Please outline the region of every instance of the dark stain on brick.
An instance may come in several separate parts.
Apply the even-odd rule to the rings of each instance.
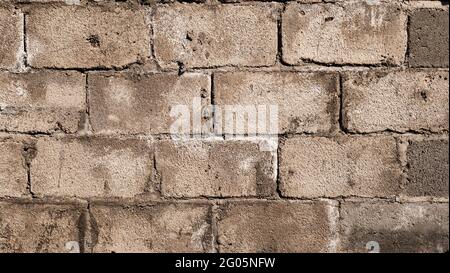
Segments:
[[[419,9],[414,11],[410,18],[409,31],[409,64],[413,67],[448,67],[449,63],[449,16],[448,11],[432,9]]]
[[[256,163],[256,192],[257,196],[271,196],[275,193],[276,187],[276,185],[270,175],[272,173],[272,169],[271,162],[267,162],[262,160]]]
[[[426,90],[422,90],[420,93],[421,96],[424,101],[427,101],[428,97],[427,91]]]
[[[36,146],[36,142],[34,141],[25,142],[22,150],[22,156],[24,157],[26,164],[30,164],[33,159],[36,158],[38,152]]]
[[[100,47],[101,42],[100,41],[100,37],[98,35],[94,34],[95,35],[90,35],[86,40],[92,45],[90,46],[96,47]]]
[[[301,119],[298,117],[289,117],[288,120],[288,128],[286,128],[286,130],[288,133],[295,132],[301,125]]]
[[[85,247],[85,243],[87,232],[88,226],[89,224],[87,220],[89,216],[88,216],[87,212],[83,212],[78,219],[77,223],[78,231],[78,235],[80,248],[80,252],[83,253],[86,251]]]
[[[430,140],[428,141],[423,141],[411,142],[408,148],[407,154],[408,166],[407,172],[408,176],[408,183],[404,185],[406,194],[414,196],[427,196],[448,197],[449,181],[449,155],[448,140]]]
[[[96,246],[98,242],[99,234],[100,230],[97,222],[94,216],[90,210],[89,213],[89,223],[90,231],[89,249],[91,249],[91,250]]]
[[[449,247],[448,245],[449,237],[448,233],[436,228],[430,230],[424,227],[414,227],[414,230],[394,230],[390,229],[382,230],[373,230],[362,228],[354,229],[348,238],[344,241],[343,245],[344,251],[353,252],[369,252],[365,245],[372,240],[378,243],[380,247],[380,252],[388,253],[397,252],[414,252],[427,252],[448,251]]]

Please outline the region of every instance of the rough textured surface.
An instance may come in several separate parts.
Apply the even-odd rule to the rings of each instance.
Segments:
[[[301,132],[318,133],[333,131],[337,127],[338,111],[338,92],[339,84],[336,74],[283,73],[244,73],[224,73],[216,74],[214,78],[215,98],[215,104],[224,107],[226,105],[274,105],[278,106],[278,121],[279,133],[297,133]],[[224,126],[224,132],[228,132]]]
[[[396,140],[390,137],[380,138],[366,137],[330,138],[300,137],[288,139],[281,148],[280,169],[281,182],[280,187],[282,195],[290,197],[315,197],[362,196],[370,197],[394,195],[398,193],[401,179],[401,166],[397,156]]]
[[[129,75],[107,76],[100,74],[91,74],[89,78],[90,108],[92,128],[95,132],[102,133],[170,133],[170,128],[176,119],[170,115],[172,108],[178,105],[186,105],[192,116],[194,98],[200,98],[203,105],[210,104],[210,80],[207,75],[199,74],[185,74],[181,77],[175,74],[147,75]]]
[[[0,252],[371,252],[365,245],[370,241],[378,241],[382,252],[419,252],[448,251],[448,135],[449,131],[448,6],[444,1],[392,0],[115,0],[0,0]]]
[[[93,252],[212,252],[211,209],[207,204],[182,204],[160,203],[143,206],[132,206],[124,207],[116,206],[94,205],[92,209],[91,221],[95,222],[98,237],[93,247]]]
[[[155,12],[155,54],[161,65],[168,67],[183,63],[185,67],[204,67],[234,65],[241,66],[254,66],[271,65],[275,63],[277,48],[277,26],[275,8],[269,5],[246,6],[222,5],[218,6],[184,5],[158,7]]]
[[[373,132],[387,130],[391,130],[403,132],[411,130],[418,131],[437,131],[448,130],[449,116],[449,99],[448,95],[449,83],[448,72],[409,71],[386,72],[370,72],[348,73],[343,81],[343,116],[343,121],[345,128],[353,132]]]
[[[426,196],[449,197],[449,145],[448,140],[426,140],[424,141],[411,141],[408,147],[407,153],[408,171],[408,181],[405,187],[405,194],[415,196]]]
[[[414,67],[449,67],[449,15],[448,10],[419,9],[412,14],[409,25],[409,64]]]
[[[449,231],[448,204],[437,204],[419,203],[415,204],[369,203],[343,203],[341,207],[341,243],[340,250],[347,252],[369,252],[366,248],[366,244],[371,241],[377,242],[380,248],[380,252],[445,252],[449,250],[448,242],[449,238]]]
[[[26,164],[25,160],[22,155],[23,151],[24,145],[18,142],[13,141],[0,138],[0,197],[8,196],[11,197],[19,197],[27,193],[27,177]]]
[[[23,23],[23,15],[19,11],[8,8],[4,8],[0,6],[0,33],[3,33],[0,37],[0,69],[11,69],[19,67],[20,60],[23,50],[23,41],[22,37]]]
[[[58,140],[43,138],[38,140],[35,146],[37,150],[36,158],[32,162],[31,170],[32,178],[32,191],[38,195],[90,197],[131,197],[155,190],[151,182],[153,166],[152,160],[153,156],[152,148],[146,141],[93,138],[87,139],[68,139]]]
[[[0,253],[8,252],[33,253],[41,253],[51,252],[62,253],[71,251],[70,245],[65,245],[69,242],[80,243],[80,236],[78,228],[78,224],[82,216],[83,209],[77,206],[71,205],[57,205],[24,203],[14,203],[0,202]]]
[[[0,129],[11,131],[26,132],[43,132],[47,133],[60,130],[69,133],[75,133],[81,125],[85,118],[86,101],[85,86],[85,77],[83,74],[74,72],[37,72],[24,74],[0,73]]]
[[[150,56],[150,43],[147,13],[143,10],[123,9],[118,7],[109,9],[105,8],[72,6],[46,7],[33,9],[27,17],[27,28],[28,60],[31,66],[40,68],[44,67],[67,68],[103,68],[120,67],[139,62]]]
[[[260,144],[247,141],[209,141],[205,142],[194,140],[190,141],[178,142],[167,141],[159,143],[156,148],[156,169],[161,179],[161,191],[164,196],[177,197],[195,197],[204,196],[221,197],[244,196],[269,196],[274,194],[276,185],[273,154],[267,151],[261,151]]]
[[[397,65],[403,62],[407,44],[406,25],[407,16],[394,5],[373,5],[358,1],[350,3],[301,5],[296,3],[288,4],[282,19],[282,40],[283,60],[290,64],[297,64],[303,61],[310,61],[322,63],[347,64],[378,64],[383,63]]]
[[[218,240],[220,252],[326,252],[332,239],[331,224],[328,215],[331,209],[328,204],[321,202],[308,203],[294,202],[285,202],[267,201],[265,202],[244,202],[228,203],[221,208],[218,225]]]

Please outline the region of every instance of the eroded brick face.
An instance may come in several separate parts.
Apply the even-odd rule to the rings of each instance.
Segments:
[[[360,64],[364,65],[386,63],[397,65],[403,62],[406,49],[406,23],[407,17],[396,5],[371,5],[364,2],[344,2],[340,4],[320,4],[304,5],[295,3],[289,4],[283,14],[282,33],[283,59],[290,64],[298,64],[304,61],[311,61],[321,63],[350,64]]]
[[[4,8],[0,6],[0,30],[2,34],[0,38],[0,69],[12,69],[20,66],[20,60],[23,48],[22,49],[23,41],[22,33],[23,29],[23,14],[17,11],[10,8]]]
[[[368,137],[330,138],[299,137],[287,140],[281,148],[280,187],[282,194],[289,197],[326,197],[349,196],[365,196],[370,197],[394,195],[399,192],[401,177],[401,167],[397,155],[397,148],[395,139],[391,137],[379,138]]]
[[[165,67],[173,66],[182,63],[187,67],[203,67],[236,65],[237,66],[261,66],[274,64],[276,59],[277,43],[277,30],[276,11],[272,5],[239,6],[227,5],[210,6],[190,5],[176,5],[174,6],[159,6],[155,12],[155,52],[157,60]]]
[[[322,202],[309,203],[293,202],[279,202],[267,201],[265,202],[237,202],[233,204],[226,204],[221,209],[218,225],[219,232],[218,236],[219,248],[221,252],[326,252],[333,239],[332,235],[330,219],[329,217],[333,208],[326,203]]]
[[[171,107],[178,105],[185,105],[191,109],[190,114],[193,115],[192,106],[195,99],[199,99],[201,105],[210,105],[210,79],[207,75],[190,73],[180,77],[176,74],[150,75],[120,75],[116,76],[97,74],[89,75],[89,87],[91,122],[94,131],[100,133],[122,133],[126,134],[147,133],[159,134],[164,133],[170,133],[170,126],[178,119],[176,115],[171,115]]]
[[[448,91],[449,87],[448,72],[444,71],[435,72],[411,70],[413,71],[373,72],[362,72],[345,74],[343,81],[343,100],[344,114],[342,122],[346,129],[353,132],[374,132],[388,130],[401,132],[412,131],[448,131],[449,113]]]
[[[443,252],[448,251],[448,204],[414,204],[370,203],[349,203],[342,206],[341,211],[341,250],[347,252],[367,252],[366,243],[373,241],[379,243],[379,252]]]
[[[48,6],[32,9],[29,14],[27,24],[28,59],[31,66],[38,68],[103,68],[123,67],[138,62],[143,62],[150,54],[150,43],[147,13],[145,9],[132,9],[89,7],[67,6]]]
[[[145,141],[133,140],[122,140],[102,138],[86,139],[64,139],[60,140],[41,138],[35,144],[37,154],[32,163],[33,182],[32,189],[35,194],[46,196],[105,197],[131,197],[153,191],[152,184],[152,160],[153,154],[151,146]]]
[[[207,204],[183,204],[161,203],[147,206],[129,207],[94,205],[92,209],[92,216],[95,217],[95,224],[98,236],[94,245],[92,251],[99,252],[212,252],[211,209]]]
[[[0,253],[10,252],[33,253],[49,252],[62,253],[68,252],[72,249],[67,246],[80,245],[79,231],[77,227],[79,222],[83,215],[83,208],[75,205],[53,205],[43,204],[21,203],[0,202]],[[67,245],[68,242],[73,244]]]
[[[237,197],[241,196],[256,197],[271,196],[275,194],[276,182],[275,157],[270,151],[261,151],[260,144],[247,141],[223,141],[219,142],[211,141],[194,141],[177,142],[167,141],[159,143],[156,148],[156,169],[161,178],[161,192],[164,196],[173,197]]]
[[[0,174],[1,172],[0,181],[0,197],[19,197],[27,193],[27,175],[25,158],[22,155],[23,150],[24,146],[22,143],[0,138]]]
[[[82,124],[85,118],[86,106],[85,75],[75,72],[38,72],[22,74],[0,73],[0,88],[2,91],[0,94],[0,129],[11,131],[24,132],[34,132],[47,133],[61,130],[68,133],[75,133]]]
[[[0,252],[72,252],[95,253],[128,252],[258,252],[448,252],[448,193],[449,179],[448,138],[449,122],[448,7],[444,1],[340,1],[155,0],[99,1],[83,0],[0,0]]]
[[[338,93],[339,85],[336,73],[332,74],[284,73],[220,73],[215,75],[214,81],[215,89],[215,104],[224,108],[227,105],[274,105],[278,106],[278,127],[279,133],[300,133],[304,132],[313,133],[321,133],[333,131],[338,125]],[[230,133],[225,126],[225,117],[223,114],[222,119],[223,128],[221,129],[226,133]]]

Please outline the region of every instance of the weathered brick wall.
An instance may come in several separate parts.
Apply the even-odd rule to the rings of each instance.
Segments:
[[[366,243],[376,241],[382,252],[448,252],[449,222],[448,202],[449,172],[448,141],[449,118],[448,5],[439,1],[389,0],[352,1],[342,0],[256,1],[238,0],[208,1],[142,0],[0,0],[0,252],[76,252],[78,244],[80,252],[367,252]],[[267,143],[260,136],[235,139],[228,137],[227,132],[213,138],[176,141],[170,135],[172,105],[189,104],[196,96],[201,98],[201,105],[276,104],[279,108],[279,143]],[[268,145],[275,145],[274,152],[263,148]],[[202,118],[207,121],[218,117],[208,115]]]

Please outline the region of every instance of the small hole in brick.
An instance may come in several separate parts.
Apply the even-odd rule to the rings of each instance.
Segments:
[[[325,20],[325,22],[333,21],[334,19],[334,17],[326,17]]]
[[[88,42],[94,47],[100,47],[100,39],[98,35],[90,35],[87,39]]]
[[[192,41],[193,40],[190,34],[188,33],[186,34],[186,38],[188,41]]]
[[[202,98],[206,98],[208,94],[207,90],[203,88],[202,88],[200,93],[201,97]]]
[[[423,100],[426,101],[428,97],[427,92],[426,90],[422,90],[420,94]]]
[[[185,73],[186,69],[184,63],[183,63],[179,61],[177,63],[179,68],[178,71],[178,75],[180,76]]]

